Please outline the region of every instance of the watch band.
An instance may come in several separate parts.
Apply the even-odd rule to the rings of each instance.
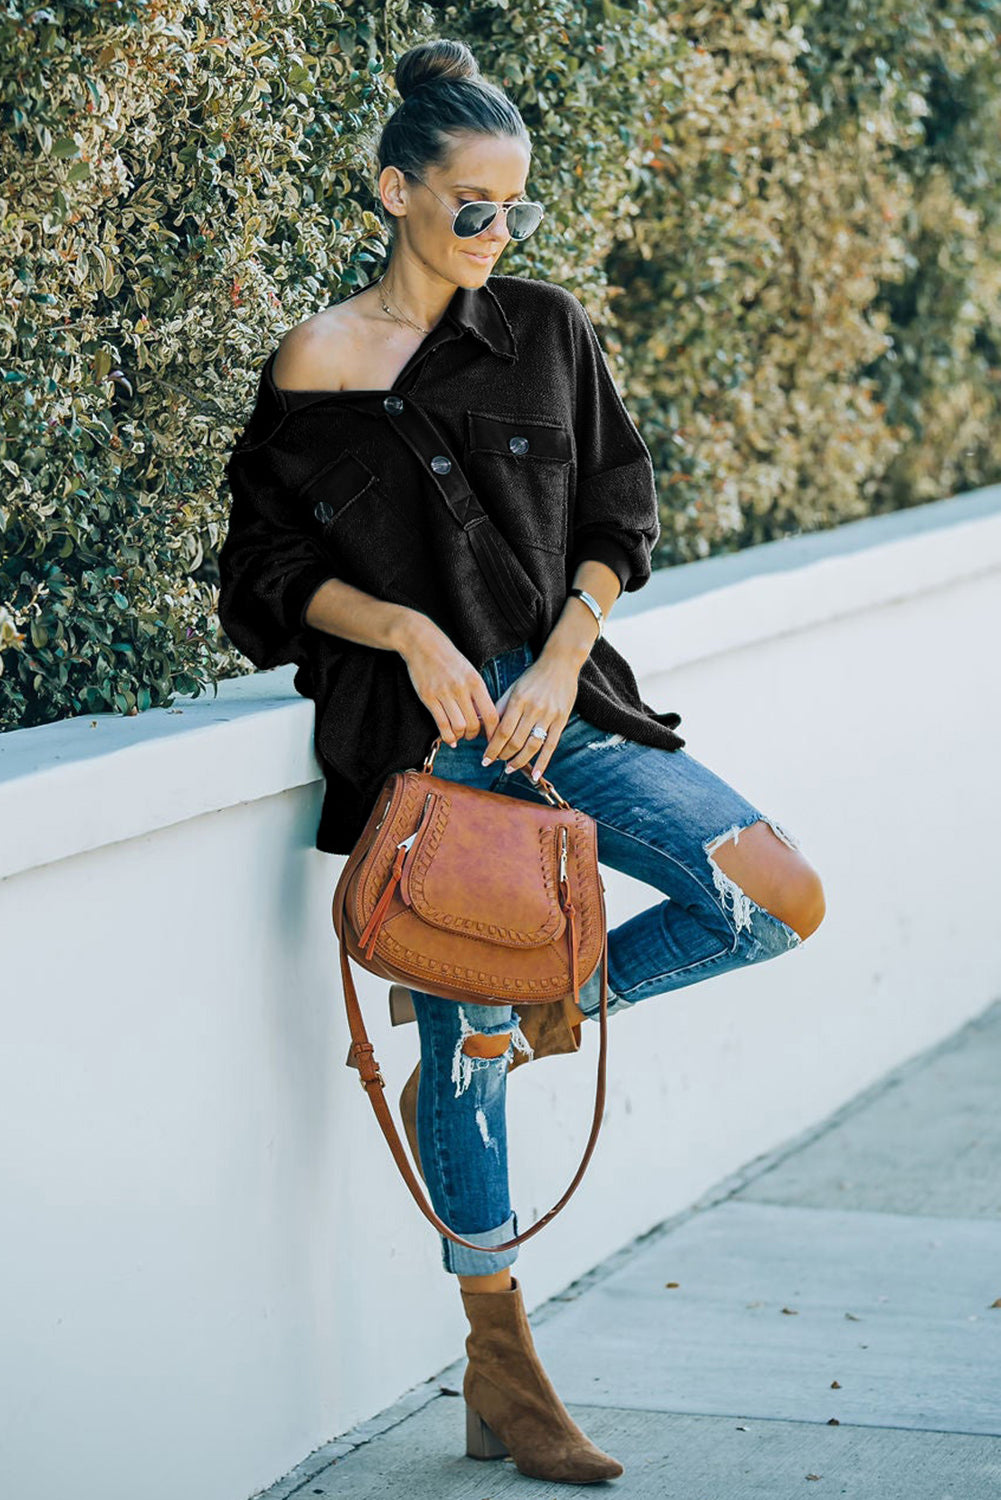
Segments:
[[[580,587],[574,587],[569,590],[569,596],[579,597],[592,612],[598,625],[598,638],[602,637],[604,625],[604,614],[599,604],[590,593]]]

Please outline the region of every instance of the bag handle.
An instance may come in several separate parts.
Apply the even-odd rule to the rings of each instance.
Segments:
[[[541,1230],[567,1203],[581,1181],[594,1149],[601,1126],[606,1092],[607,1029],[607,932],[603,886],[598,882],[604,935],[601,957],[600,1041],[593,1117],[589,1137],[577,1170],[570,1184],[556,1204],[526,1231],[496,1246],[485,1247],[460,1237],[445,1224],[430,1205],[417,1182],[384,1095],[385,1083],[366,1031],[351,972],[345,940],[345,903],[346,882],[339,884],[334,897],[335,924],[340,934],[340,959],[347,1016],[352,1039],[349,1061],[353,1058],[381,1128],[406,1185],[421,1211],[440,1233],[462,1246],[482,1251],[497,1251],[515,1248]],[[579,991],[576,966],[577,942],[572,905],[569,915],[573,961],[574,999],[578,1003]]]
[[[530,765],[525,765],[519,768],[529,779],[533,787],[541,792],[552,805],[571,810],[571,804],[565,800],[550,780],[540,774],[539,780],[535,781],[532,775]],[[433,765],[435,757],[442,743],[442,737],[439,732],[428,751],[421,769],[423,773],[433,773]]]

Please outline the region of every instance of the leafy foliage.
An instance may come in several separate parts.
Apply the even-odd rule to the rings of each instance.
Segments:
[[[937,497],[1000,477],[1001,226],[996,158],[1001,97],[996,68],[1001,16],[989,0],[680,0],[674,7],[575,0],[475,0],[467,5],[179,0],[11,4],[0,15],[0,467],[0,729],[104,710],[135,714],[247,668],[215,621],[216,556],[228,508],[221,466],[250,408],[261,363],[286,330],[377,272],[387,249],[375,191],[377,133],[399,99],[388,85],[394,58],[425,36],[459,35],[519,104],[534,145],[530,192],[548,205],[542,229],[523,246],[509,245],[501,269],[570,286],[590,310],[661,478],[664,565]]]

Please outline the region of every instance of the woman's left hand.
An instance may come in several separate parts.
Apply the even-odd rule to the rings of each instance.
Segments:
[[[499,758],[507,761],[506,771],[510,773],[527,765],[536,756],[531,776],[536,780],[544,774],[572,712],[577,695],[579,670],[558,658],[547,659],[544,654],[530,664],[496,701],[500,720],[484,751],[484,764]],[[547,730],[545,741],[530,732],[537,723]]]

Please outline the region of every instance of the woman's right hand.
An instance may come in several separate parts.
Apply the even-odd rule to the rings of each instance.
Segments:
[[[435,719],[442,739],[455,749],[459,738],[475,738],[481,734],[492,735],[499,721],[499,714],[482,676],[439,626],[425,616],[419,630],[413,631],[403,654],[413,686],[422,702]]]

